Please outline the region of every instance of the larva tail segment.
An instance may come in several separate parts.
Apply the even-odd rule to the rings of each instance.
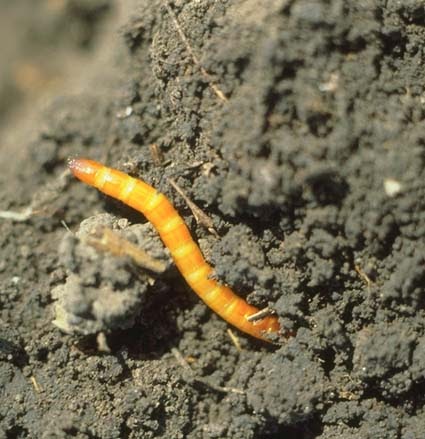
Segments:
[[[276,316],[267,316],[257,321],[250,321],[247,317],[258,313],[258,309],[235,294],[229,287],[220,284],[210,276],[214,270],[205,260],[198,246],[192,238],[184,221],[167,198],[149,185],[122,172],[105,166],[92,160],[80,158],[72,158],[67,161],[71,172],[80,180],[121,201],[142,213],[152,224],[157,230],[164,243],[169,249],[178,268],[185,280],[205,303],[224,319],[242,331],[262,340],[269,341],[266,335],[280,332],[280,326]]]

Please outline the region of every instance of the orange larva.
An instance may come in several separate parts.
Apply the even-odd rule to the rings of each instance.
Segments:
[[[168,248],[177,267],[189,285],[210,308],[228,322],[244,332],[263,340],[267,340],[267,334],[279,332],[280,328],[277,318],[273,316],[268,316],[256,321],[250,321],[246,318],[260,311],[255,307],[250,305],[236,294],[228,287],[212,279],[213,269],[205,260],[198,245],[194,241],[184,221],[167,198],[162,194],[144,182],[117,170],[106,167],[92,160],[77,158],[69,159],[68,165],[74,175],[80,180],[121,201],[142,213],[155,227],[164,243]]]

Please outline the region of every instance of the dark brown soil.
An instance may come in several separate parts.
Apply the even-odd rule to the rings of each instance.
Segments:
[[[238,439],[425,438],[425,7],[423,1],[258,0],[185,1],[29,0],[0,3],[0,335],[0,438],[230,438]],[[212,313],[184,283],[152,229],[140,215],[73,179],[66,169],[66,158],[77,155],[95,159],[142,178],[167,194],[182,213],[220,279],[257,307],[271,306],[294,337],[270,346],[233,330],[241,345],[240,351],[227,332],[228,324]],[[82,239],[91,224],[104,224],[168,265],[164,274],[153,274],[134,266],[132,260],[94,249]],[[187,204],[168,183],[171,177],[213,221],[218,237],[196,222]]]

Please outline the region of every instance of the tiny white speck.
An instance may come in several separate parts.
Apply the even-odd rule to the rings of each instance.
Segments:
[[[385,192],[389,197],[393,197],[399,193],[402,189],[402,186],[400,182],[396,180],[391,178],[388,178],[384,180],[384,188]]]
[[[334,73],[333,72],[330,76],[328,81],[320,84],[319,83],[318,87],[321,92],[333,92],[338,88],[339,76],[338,74]]]
[[[123,119],[128,117],[132,115],[133,113],[133,108],[132,106],[128,106],[121,110],[116,113],[116,117],[119,119]]]

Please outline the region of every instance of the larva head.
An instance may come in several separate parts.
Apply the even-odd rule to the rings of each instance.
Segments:
[[[95,177],[97,172],[102,166],[102,165],[92,160],[81,158],[68,158],[68,166],[71,171],[75,177],[84,182],[90,185],[94,185]]]

